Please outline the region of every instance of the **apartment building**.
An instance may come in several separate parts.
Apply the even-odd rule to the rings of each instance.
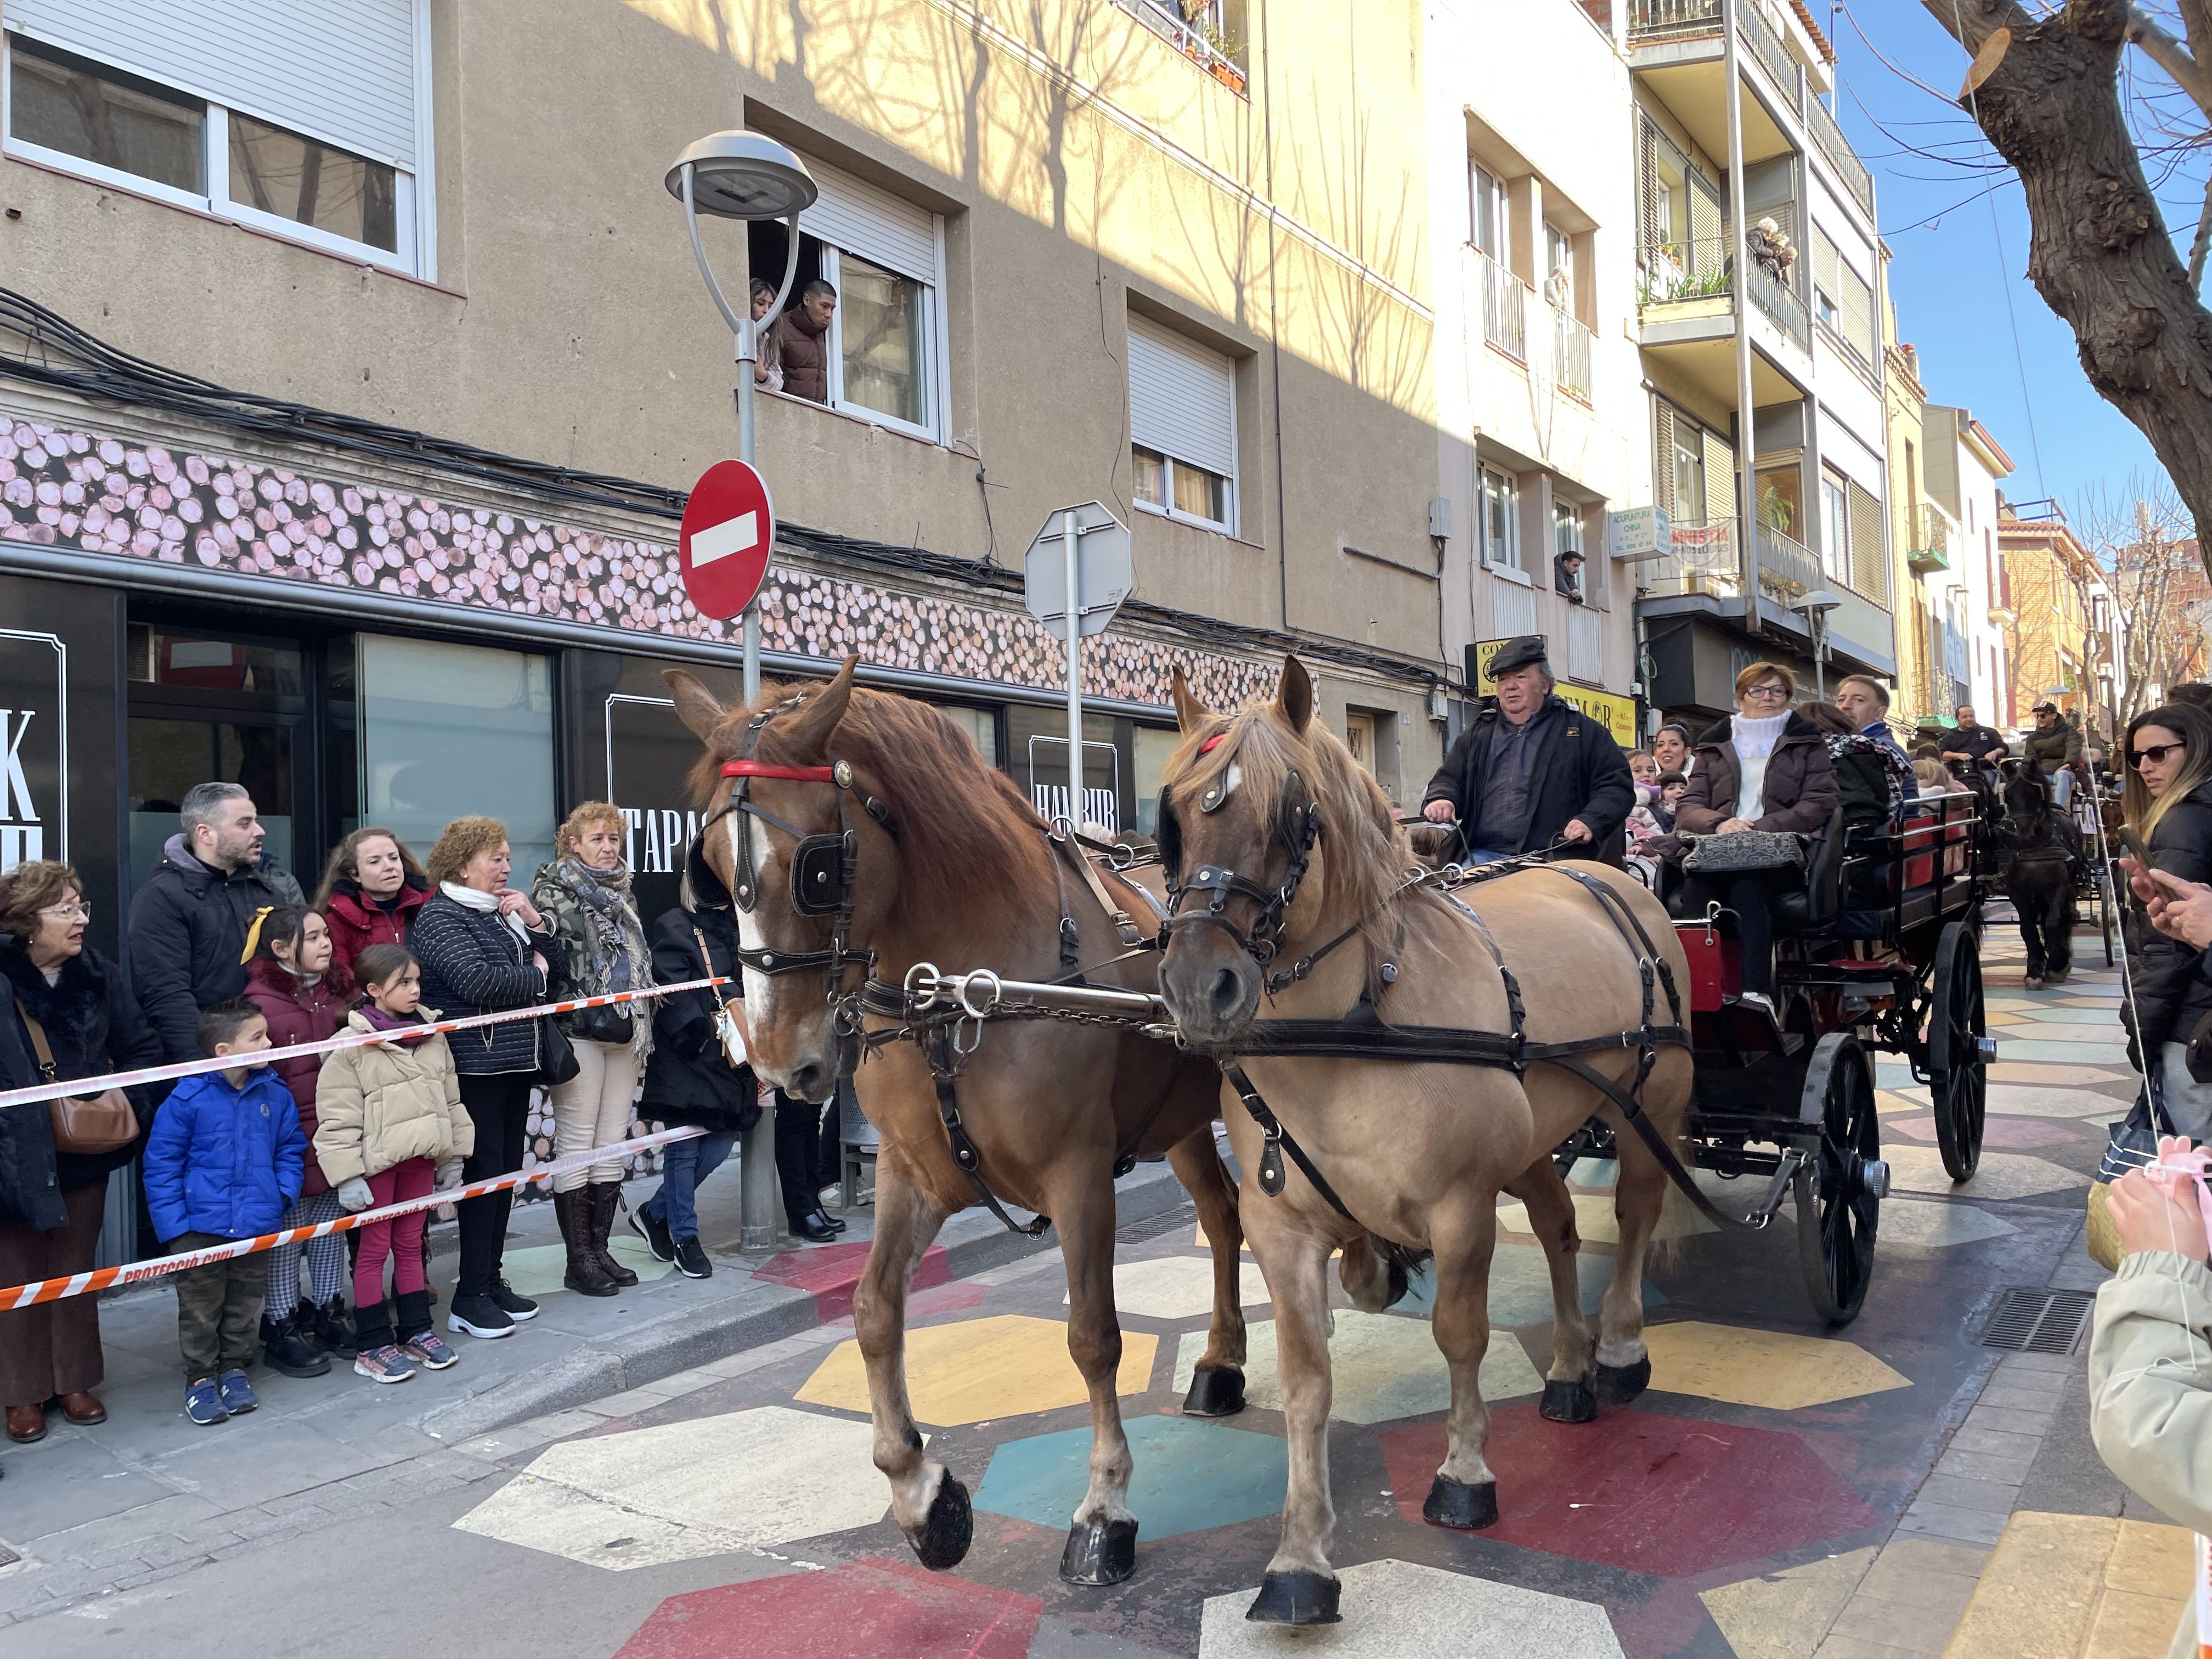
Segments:
[[[526,873],[568,806],[599,796],[625,808],[648,905],[672,894],[692,741],[673,723],[659,671],[682,662],[734,692],[738,629],[697,616],[675,579],[675,520],[690,480],[734,447],[731,353],[663,176],[693,139],[744,125],[799,151],[821,190],[798,226],[799,276],[836,286],[819,396],[763,388],[757,447],[783,525],[762,608],[769,672],[817,675],[857,651],[866,679],[933,700],[1048,811],[1066,769],[1061,650],[1022,608],[1022,556],[1051,508],[1098,499],[1133,526],[1137,586],[1113,629],[1087,647],[1085,816],[1146,829],[1171,732],[1170,669],[1221,706],[1269,691],[1285,648],[1317,670],[1324,713],[1401,799],[1413,797],[1442,753],[1447,663],[1431,505],[1437,494],[1419,8],[1257,8],[1066,0],[1021,8],[945,0],[811,0],[731,11],[634,0],[217,0],[184,28],[173,0],[8,0],[0,70],[0,312],[12,337],[0,369],[0,701],[33,718],[20,745],[44,850],[85,868],[106,939],[191,782],[222,775],[253,790],[276,855],[312,883],[329,845],[360,822],[389,823],[420,848],[456,812],[501,812]],[[785,266],[784,227],[710,222],[703,235],[726,289]]]
[[[1634,340],[1634,179],[1620,164],[1632,136],[1629,70],[1608,26],[1570,0],[1550,0],[1521,9],[1509,51],[1472,0],[1431,0],[1428,13],[1430,211],[1434,234],[1437,489],[1443,514],[1445,648],[1474,687],[1484,685],[1482,643],[1531,633],[1546,635],[1561,694],[1604,720],[1626,747],[1636,744],[1633,568],[1611,557],[1610,514],[1650,499],[1645,405]],[[1561,118],[1559,88],[1577,88],[1574,118]]]
[[[2033,725],[2033,705],[2047,698],[2077,715],[2089,712],[2100,691],[2097,663],[2090,654],[2093,613],[2090,588],[2101,574],[2092,554],[2074,534],[2061,509],[2050,505],[2032,519],[2020,518],[2009,503],[1999,502],[1996,532],[2001,561],[1997,573],[2009,672],[2001,688],[2001,703],[1991,720],[2001,731]]]
[[[1928,577],[1930,611],[1939,618],[1954,702],[1970,703],[1984,723],[2008,730],[2008,722],[2026,720],[2026,705],[2014,713],[2017,695],[2018,635],[2001,529],[2004,498],[2000,486],[2014,470],[2012,459],[1984,426],[1965,408],[1932,404],[1924,406],[1926,483],[1929,497],[1950,518],[1952,553],[1948,569]],[[1953,708],[1937,705],[1937,726],[1953,724]]]
[[[1633,0],[1608,9],[1632,70],[1638,210],[1638,337],[1650,413],[1652,498],[1668,523],[1664,554],[1638,565],[1650,702],[1675,713],[1716,714],[1731,708],[1733,673],[1759,656],[1791,662],[1807,681],[1850,672],[1895,674],[1881,319],[1872,178],[1843,137],[1832,112],[1833,52],[1809,9],[1757,0]]]

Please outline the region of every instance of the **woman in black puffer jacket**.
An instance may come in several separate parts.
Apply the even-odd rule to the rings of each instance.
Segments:
[[[429,856],[427,873],[438,890],[416,914],[410,944],[422,967],[422,1006],[428,1013],[451,1018],[535,1005],[545,1000],[551,934],[527,896],[509,887],[508,832],[496,819],[472,816],[449,823]],[[455,1033],[448,1039],[465,1105],[475,1127],[475,1149],[464,1163],[464,1179],[474,1182],[521,1168],[531,1092],[541,1063],[538,1020],[514,1020]],[[536,1316],[538,1306],[507,1286],[501,1272],[504,1242],[514,1194],[510,1188],[457,1203],[460,1237],[459,1273],[447,1321],[452,1329],[486,1339],[512,1335],[515,1322]]]
[[[2212,882],[2212,716],[2192,706],[2175,703],[2151,710],[2130,723],[2120,750],[2127,769],[2123,803],[2127,824],[2146,843],[2154,866],[2191,882]],[[2198,969],[2203,953],[2152,930],[2139,914],[2130,917],[2129,956],[2139,1065],[2160,1078],[2164,1103],[2175,1131],[2202,1141],[2212,1137],[2212,1085],[2196,1082],[2186,1066],[2186,1044],[2198,1023],[2212,1013],[2212,982]]]

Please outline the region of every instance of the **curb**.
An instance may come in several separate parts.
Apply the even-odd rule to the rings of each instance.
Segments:
[[[736,1293],[650,1321],[618,1334],[592,1340],[539,1367],[428,1413],[413,1425],[432,1437],[452,1445],[537,1417],[574,1408],[823,1325],[819,1293],[748,1277]],[[1054,1232],[1034,1239],[1008,1231],[987,1212],[971,1209],[949,1218],[933,1248],[943,1250],[949,1277],[956,1280],[1060,1246]],[[1115,1188],[1117,1225],[1125,1226],[1170,1212],[1185,1202],[1185,1194],[1168,1164],[1142,1164]],[[750,1270],[760,1264],[737,1260],[726,1267]]]

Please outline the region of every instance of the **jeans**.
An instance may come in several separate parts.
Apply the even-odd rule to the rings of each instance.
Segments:
[[[559,1159],[605,1146],[620,1146],[628,1137],[639,1069],[635,1050],[629,1042],[615,1045],[577,1037],[572,1041],[580,1073],[572,1082],[552,1088],[550,1097],[555,1126],[555,1157]],[[609,1163],[571,1170],[555,1177],[551,1186],[556,1193],[574,1191],[592,1182],[617,1182],[623,1177],[620,1158]]]
[[[533,1073],[460,1075],[459,1089],[475,1129],[474,1149],[464,1163],[464,1180],[473,1182],[519,1170],[522,1163]],[[456,1202],[459,1236],[459,1260],[456,1294],[484,1294],[501,1274],[503,1248],[514,1192],[510,1188]]]
[[[2055,805],[2062,811],[2068,808],[2075,780],[2073,773],[2069,769],[2063,768],[2048,777]]]
[[[1468,847],[1463,850],[1456,861],[1463,867],[1470,868],[1519,856],[1514,854],[1480,848]]]
[[[2212,1140],[2212,1085],[2197,1083],[2187,1067],[2187,1046],[2180,1042],[2167,1042],[2160,1046],[2162,1102],[2174,1132],[2201,1144]]]
[[[713,1131],[702,1137],[672,1142],[664,1151],[664,1180],[659,1190],[641,1206],[643,1212],[665,1223],[673,1240],[698,1237],[698,1224],[695,1200],[696,1188],[724,1163],[740,1139],[737,1131]]]

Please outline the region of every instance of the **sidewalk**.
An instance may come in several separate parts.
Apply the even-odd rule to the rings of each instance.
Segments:
[[[461,1364],[390,1388],[370,1383],[336,1358],[325,1376],[295,1380],[255,1366],[261,1408],[248,1418],[202,1428],[182,1416],[173,1293],[165,1283],[138,1288],[102,1303],[107,1422],[82,1430],[52,1413],[45,1441],[0,1449],[0,1626],[41,1601],[134,1587],[247,1547],[256,1539],[356,1516],[399,1495],[378,1490],[404,1475],[408,1498],[500,1472],[496,1464],[446,1450],[461,1441],[639,1388],[842,1318],[866,1254],[872,1213],[856,1206],[843,1242],[749,1256],[715,1242],[738,1238],[740,1184],[734,1163],[700,1192],[702,1230],[717,1270],[708,1281],[684,1279],[618,1221],[613,1249],[641,1279],[616,1298],[586,1298],[561,1288],[562,1258],[549,1203],[517,1206],[506,1261],[510,1282],[542,1303],[540,1315],[501,1341],[451,1337]],[[915,1277],[919,1291],[1055,1248],[1054,1235],[1035,1240],[1009,1233],[985,1211],[969,1210],[947,1223]],[[1142,1164],[1116,1188],[1123,1224],[1173,1210],[1187,1202],[1166,1164]],[[451,1224],[434,1231],[432,1274],[441,1322],[453,1285]],[[625,1188],[633,1206],[655,1189],[649,1178]]]

